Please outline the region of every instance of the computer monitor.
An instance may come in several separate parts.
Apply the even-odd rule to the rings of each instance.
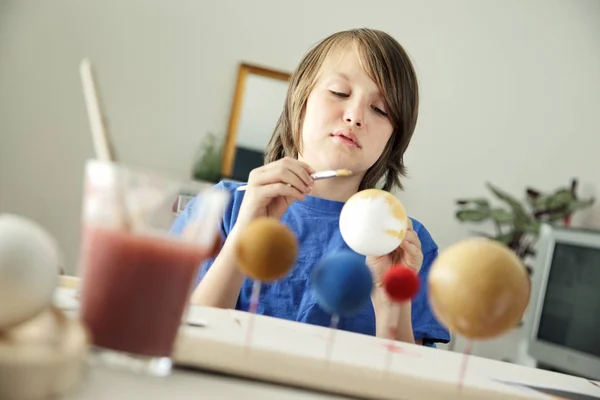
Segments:
[[[568,229],[543,225],[537,245],[536,261],[532,276],[532,288],[528,314],[529,326],[528,353],[539,363],[554,368],[559,371],[592,379],[600,379],[600,231]]]

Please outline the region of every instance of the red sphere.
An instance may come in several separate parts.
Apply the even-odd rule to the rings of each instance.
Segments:
[[[392,301],[399,302],[404,302],[416,296],[420,287],[420,280],[417,273],[411,268],[401,265],[393,265],[386,273],[383,278],[383,287]]]

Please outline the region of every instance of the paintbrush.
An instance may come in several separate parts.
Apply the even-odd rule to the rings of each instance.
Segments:
[[[350,170],[346,169],[339,169],[337,170],[329,170],[318,172],[311,174],[311,177],[315,180],[327,179],[337,177],[344,177],[352,175],[354,173]],[[249,185],[244,185],[237,188],[238,191],[244,191]]]
[[[97,159],[106,163],[116,163],[117,159],[116,155],[109,131],[106,117],[95,75],[94,69],[89,59],[83,59],[80,64],[80,75],[89,122],[91,130],[95,154]],[[117,214],[120,219],[121,225],[126,230],[131,228],[133,220],[133,216],[128,213],[125,201],[125,194],[117,182],[115,186],[117,197]]]
[[[90,59],[83,59],[80,64],[80,73],[83,90],[92,136],[95,154],[98,159],[105,162],[116,162],[116,156],[109,132],[105,114],[94,71]]]

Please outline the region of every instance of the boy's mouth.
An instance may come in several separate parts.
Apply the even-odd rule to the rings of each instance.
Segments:
[[[348,147],[361,148],[360,144],[357,139],[356,135],[353,132],[345,130],[341,130],[335,132],[331,135],[337,142]]]

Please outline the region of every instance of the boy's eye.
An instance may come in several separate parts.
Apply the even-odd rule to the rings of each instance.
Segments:
[[[383,116],[387,117],[387,113],[379,108],[375,106],[372,107],[375,112]]]
[[[330,92],[336,96],[345,98],[349,97],[349,95],[345,93],[333,91],[334,90],[330,90]]]
[[[344,98],[348,98],[350,95],[345,93],[332,90],[329,91],[335,96]],[[372,109],[378,114],[382,116],[387,117],[387,113],[378,107],[374,106],[372,106]]]

